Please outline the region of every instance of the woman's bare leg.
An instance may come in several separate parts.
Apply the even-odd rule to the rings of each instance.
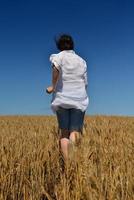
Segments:
[[[67,161],[68,159],[69,144],[69,139],[68,138],[69,134],[68,130],[61,130],[61,134],[60,143],[61,150],[63,154],[64,160]]]
[[[71,145],[70,140],[73,144],[77,144],[79,142],[80,138],[80,132],[76,131],[72,131],[70,134],[70,137],[69,135],[69,131],[67,130],[61,130],[61,134],[60,143],[61,151],[63,155],[65,161],[68,161],[69,155],[69,145]]]
[[[72,142],[75,144],[79,141],[80,137],[80,133],[77,131],[72,131],[70,134],[69,138],[71,141]]]
[[[61,150],[63,154],[64,160],[67,161],[68,160],[68,156],[69,144],[69,139],[65,138],[61,138],[63,139],[60,139],[60,142]]]

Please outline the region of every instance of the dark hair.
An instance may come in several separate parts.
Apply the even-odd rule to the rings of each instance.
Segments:
[[[57,38],[55,38],[56,45],[57,47],[60,51],[67,50],[73,50],[74,48],[74,44],[73,40],[71,36],[66,34],[63,34],[61,35]]]

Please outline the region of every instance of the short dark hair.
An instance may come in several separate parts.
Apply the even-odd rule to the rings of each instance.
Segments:
[[[73,40],[71,36],[66,34],[63,34],[61,35],[57,38],[55,38],[56,45],[57,47],[60,51],[67,50],[73,50],[74,48],[74,44]]]

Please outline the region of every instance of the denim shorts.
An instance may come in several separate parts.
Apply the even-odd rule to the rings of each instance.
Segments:
[[[85,110],[83,113],[80,109],[73,108],[65,109],[66,108],[59,107],[57,111],[56,112],[59,128],[62,129],[68,130],[69,132],[73,131],[77,131],[82,133],[83,123],[85,114]]]

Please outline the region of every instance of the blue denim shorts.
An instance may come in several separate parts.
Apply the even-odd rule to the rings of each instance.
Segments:
[[[85,111],[83,112],[79,109],[74,108],[66,109],[61,107],[60,106],[56,112],[59,128],[62,129],[68,130],[69,132],[74,131],[82,132],[83,125],[85,113]]]

